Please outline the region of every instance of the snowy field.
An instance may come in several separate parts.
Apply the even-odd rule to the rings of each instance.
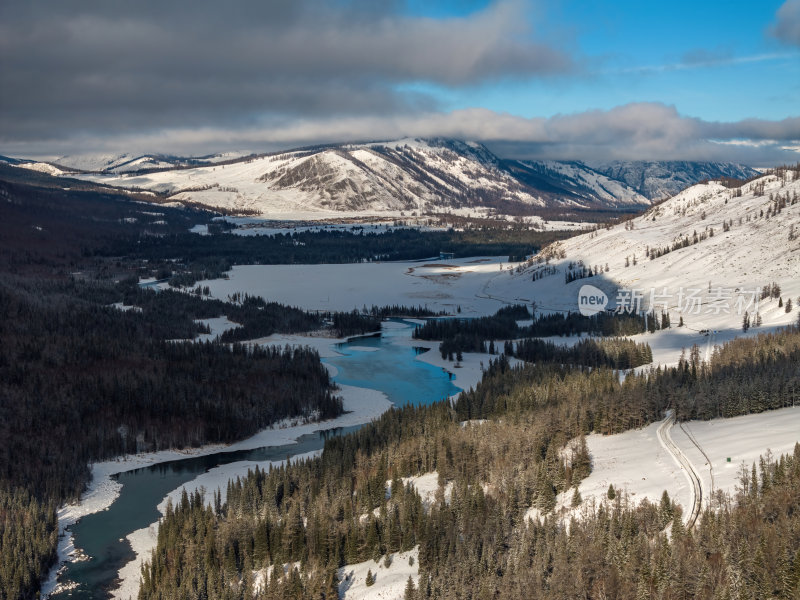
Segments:
[[[769,450],[775,456],[793,451],[795,443],[800,442],[800,406],[744,416],[706,421],[691,421],[671,428],[672,439],[689,459],[701,479],[703,491],[703,507],[707,506],[712,492],[734,493],[741,467],[748,468]],[[660,423],[654,423],[645,428],[607,436],[592,434],[586,438],[592,461],[592,473],[580,483],[579,489],[584,506],[599,503],[606,499],[609,485],[628,494],[632,502],[639,502],[645,498],[652,502],[659,502],[664,490],[687,511],[691,500],[691,491],[685,473],[668,451],[659,443],[656,433]],[[569,510],[573,491],[559,494],[557,510],[566,515],[580,513],[581,507]],[[537,510],[531,510],[529,516],[539,515]]]
[[[743,464],[748,470],[768,449],[774,457],[793,452],[795,443],[800,442],[800,402],[798,406],[759,414],[707,421],[692,421],[673,428],[672,437],[691,461],[701,478],[704,490],[733,492],[738,482],[738,475]],[[705,507],[710,499],[710,494],[704,494],[703,501]]]

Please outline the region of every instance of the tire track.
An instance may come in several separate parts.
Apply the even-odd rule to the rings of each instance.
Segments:
[[[702,501],[702,484],[697,472],[689,460],[671,438],[670,431],[675,423],[674,413],[670,410],[668,415],[657,429],[657,436],[662,446],[670,452],[676,462],[682,469],[690,484],[692,496],[691,499],[691,509],[685,523],[688,529],[693,528],[700,513]]]
[[[687,437],[704,457],[705,457],[709,471],[711,484],[711,488],[709,494],[707,494],[709,503],[714,493],[715,486],[713,466],[711,460],[707,454],[697,441],[695,437],[688,428],[682,423],[679,425],[681,429],[686,435]]]

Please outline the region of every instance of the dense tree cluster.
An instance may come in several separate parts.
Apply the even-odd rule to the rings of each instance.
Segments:
[[[22,488],[14,488],[13,492],[4,486],[0,486],[0,600],[16,600],[20,598],[34,597],[39,588],[39,582],[55,559],[55,551],[58,529],[54,503],[40,501]]]
[[[339,337],[345,337],[379,331],[381,328],[381,319],[376,316],[364,314],[356,310],[349,313],[340,312],[334,314],[332,319],[333,325],[333,329]]]
[[[530,320],[531,316],[525,305],[513,305],[500,308],[495,315],[485,317],[458,319],[431,319],[414,329],[413,337],[417,339],[442,341],[439,349],[443,358],[451,358],[459,352],[494,352],[494,341],[534,337],[565,336],[585,333],[604,336],[625,336],[651,331],[670,326],[669,317],[665,314],[659,319],[655,313],[644,315],[622,312],[603,312],[593,316],[585,316],[576,312],[541,314],[529,324],[519,325],[519,321]],[[588,355],[590,342],[586,342],[584,349]],[[614,361],[605,361],[606,366],[615,366]],[[531,348],[537,343],[531,341]]]
[[[408,317],[423,318],[446,315],[445,311],[441,311],[435,312],[427,308],[427,306],[409,306],[395,305],[363,307],[362,313],[378,317],[384,319],[394,317]]]
[[[450,561],[436,561],[434,570],[426,571],[419,590],[406,594],[406,599],[446,598],[456,589],[460,598],[486,598],[549,600],[555,598],[611,598],[637,600],[644,598],[765,598],[792,600],[800,595],[800,500],[796,492],[800,483],[800,444],[793,453],[776,459],[762,458],[751,474],[743,473],[741,489],[732,497],[718,497],[714,508],[705,510],[696,529],[688,532],[683,525],[680,511],[669,502],[655,505],[646,501],[634,508],[621,498],[585,509],[583,517],[569,521],[569,528],[553,517],[514,529],[497,567],[487,571],[467,538],[452,546]],[[492,518],[491,512],[477,518]]]
[[[625,336],[638,334],[647,330],[646,317],[635,313],[619,312],[602,312],[592,316],[584,316],[577,312],[542,314],[535,318],[532,324],[524,328],[522,337],[530,337],[567,336],[585,333],[603,336]]]
[[[333,397],[330,380],[315,351],[249,348],[208,343],[179,343],[166,341],[190,326],[154,312],[122,311],[87,301],[67,293],[77,285],[17,280],[0,282],[0,311],[5,317],[0,323],[0,439],[0,484],[4,487],[24,486],[40,497],[58,500],[77,497],[88,477],[86,462],[123,453],[237,440],[284,417],[329,417],[341,413],[341,402]]]
[[[454,408],[460,419],[492,418],[510,412],[520,414],[559,394],[579,395],[574,403],[576,414],[568,418],[582,421],[586,432],[616,433],[661,419],[664,409],[673,408],[680,420],[729,417],[797,405],[800,401],[800,329],[793,327],[783,331],[730,341],[714,351],[709,362],[701,361],[698,347],[694,346],[687,357],[682,357],[678,365],[670,368],[656,367],[638,374],[629,373],[621,384],[616,375],[605,369],[593,369],[589,372],[556,364],[537,363],[511,369],[505,356],[501,356],[485,374],[481,384],[475,389],[461,395]],[[564,381],[565,388],[554,384],[560,380]]]
[[[648,343],[638,343],[626,338],[584,338],[571,346],[561,345],[535,338],[529,338],[514,342],[506,342],[505,353],[529,362],[553,361],[559,363],[582,365],[592,367],[604,366],[614,369],[628,369],[651,363],[653,354]]]
[[[430,319],[423,324],[415,328],[413,335],[414,339],[433,340],[442,340],[440,351],[443,357],[451,356],[454,352],[482,352],[487,351],[488,346],[486,342],[492,340],[501,340],[519,337],[520,328],[516,321],[530,319],[530,314],[524,305],[515,305],[500,308],[495,315],[485,317],[458,319]]]

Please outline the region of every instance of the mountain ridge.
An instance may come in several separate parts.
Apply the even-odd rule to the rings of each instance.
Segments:
[[[406,138],[392,141],[322,145],[266,154],[229,153],[186,158],[166,155],[96,155],[65,157],[51,163],[33,163],[20,166],[81,178],[111,186],[150,191],[173,203],[198,204],[232,213],[294,218],[333,217],[347,215],[426,214],[438,213],[528,215],[556,218],[582,211],[637,211],[698,181],[723,177],[749,178],[758,172],[736,163],[665,162],[643,161],[596,163],[577,161],[540,161],[500,158],[482,143],[446,138]]]

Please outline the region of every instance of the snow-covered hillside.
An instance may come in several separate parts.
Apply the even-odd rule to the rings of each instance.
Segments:
[[[606,436],[594,433],[585,438],[592,460],[592,473],[579,484],[579,490],[583,503],[577,507],[571,507],[573,490],[558,494],[556,512],[566,523],[571,516],[580,516],[584,510],[595,508],[607,499],[609,484],[619,493],[624,493],[633,505],[645,499],[657,504],[666,489],[671,498],[683,507],[685,520],[692,505],[692,491],[683,469],[659,441],[657,432],[662,423],[656,422],[644,428]],[[701,479],[702,494],[701,508],[713,506],[714,493],[734,494],[742,468],[748,469],[769,451],[773,457],[792,452],[796,443],[800,443],[800,406],[710,421],[688,421],[673,427],[671,434],[675,444],[685,455]],[[537,508],[530,508],[526,518],[539,519],[544,515]]]
[[[377,216],[409,216],[450,211],[464,215],[473,214],[536,215],[546,218],[574,219],[573,210],[627,210],[648,207],[653,200],[705,179],[723,176],[745,178],[757,172],[737,164],[684,162],[648,163],[639,161],[591,165],[582,162],[514,160],[498,157],[480,143],[438,138],[425,140],[407,138],[389,142],[329,145],[263,155],[229,153],[190,158],[161,155],[78,155],[62,157],[51,163],[58,170],[39,168],[55,175],[70,175],[113,186],[148,190],[162,194],[167,201],[208,206],[232,214],[260,215],[275,218],[314,219]]]
[[[485,289],[490,296],[507,301],[523,298],[535,302],[541,310],[577,310],[579,289],[586,284],[596,286],[608,296],[610,307],[638,303],[640,308],[670,311],[674,326],[681,315],[692,329],[728,330],[741,328],[745,311],[753,318],[760,317],[764,326],[782,324],[796,320],[800,278],[800,172],[788,171],[783,175],[766,175],[739,188],[727,188],[717,182],[693,186],[632,220],[556,243],[542,253],[543,262],[534,262],[506,277],[495,277]],[[598,270],[596,275],[566,283],[566,273],[576,273],[581,266]],[[775,297],[761,298],[754,290],[777,282],[780,292]],[[533,280],[535,272],[544,272],[545,267],[555,267],[558,272]],[[794,305],[789,314],[785,309],[790,298]]]

